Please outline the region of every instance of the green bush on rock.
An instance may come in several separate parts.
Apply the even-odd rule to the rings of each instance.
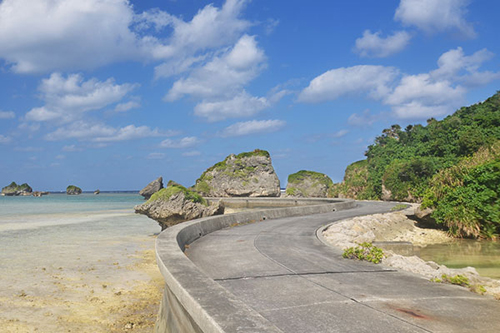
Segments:
[[[157,192],[152,195],[148,201],[148,202],[152,202],[158,200],[164,201],[168,201],[172,196],[180,192],[184,193],[186,199],[195,203],[199,203],[208,206],[207,202],[202,196],[195,192],[186,188],[180,184],[174,183],[169,182],[168,187],[164,188]]]

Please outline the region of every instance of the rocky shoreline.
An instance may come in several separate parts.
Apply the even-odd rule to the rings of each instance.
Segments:
[[[384,244],[400,244],[404,242],[420,246],[455,241],[445,231],[418,227],[412,218],[418,206],[414,204],[402,211],[358,217],[330,225],[323,233],[324,240],[331,245],[343,249],[355,246],[364,242],[379,244],[384,248]],[[484,287],[485,293],[500,299],[500,280],[480,276],[472,266],[460,269],[452,269],[431,261],[425,261],[416,256],[405,256],[397,254],[390,250],[384,249],[385,258],[381,262],[385,265],[417,274],[429,279],[441,279],[442,275],[454,276],[459,274],[467,277],[471,284]]]

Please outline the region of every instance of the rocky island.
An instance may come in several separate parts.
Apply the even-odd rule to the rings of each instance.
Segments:
[[[204,217],[215,215],[219,215],[224,213],[224,207],[220,202],[212,204],[208,204],[206,200],[197,193],[177,183],[170,181],[166,187],[153,194],[148,201],[135,207],[135,212],[146,215],[152,219],[156,220],[163,230],[170,226],[189,220]]]
[[[147,200],[155,193],[159,191],[164,188],[163,183],[163,179],[164,178],[160,177],[155,180],[151,182],[138,193],[145,198]]]
[[[233,154],[229,155],[222,161],[214,165],[205,171],[196,182],[194,186],[194,190],[203,196],[210,197],[276,197],[280,196],[280,182],[272,165],[270,154],[266,151],[257,149],[252,152],[245,152],[237,155]]]
[[[293,197],[318,197],[323,198],[327,197],[330,188],[333,184],[333,181],[325,174],[312,171],[302,170],[298,172],[288,176],[288,183],[285,192],[286,196]]]
[[[82,192],[81,188],[78,187],[74,185],[69,185],[66,190],[66,194],[69,195],[80,195]]]
[[[27,196],[31,195],[33,191],[31,187],[26,183],[19,185],[15,183],[17,182],[12,182],[11,184],[2,188],[1,195],[4,196]]]

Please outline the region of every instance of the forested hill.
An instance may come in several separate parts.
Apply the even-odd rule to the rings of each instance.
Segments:
[[[338,195],[359,199],[377,199],[422,202],[423,206],[433,208],[436,221],[449,227],[451,232],[458,236],[481,237],[494,238],[500,231],[500,91],[485,101],[468,107],[463,107],[451,115],[440,121],[430,118],[425,125],[410,125],[403,129],[397,124],[383,131],[381,136],[377,137],[374,144],[369,146],[366,153],[367,159],[353,163],[347,167],[344,182],[333,187],[333,197]]]

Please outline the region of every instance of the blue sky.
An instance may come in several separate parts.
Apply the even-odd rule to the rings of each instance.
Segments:
[[[219,1],[185,0],[170,1],[84,0],[2,0],[0,9],[0,187],[13,181],[29,183],[36,190],[61,190],[73,183],[87,190],[120,190],[139,189],[160,175],[190,187],[204,170],[227,155],[257,148],[268,150],[283,187],[289,174],[304,169],[327,173],[335,182],[341,181],[347,164],[364,158],[365,149],[383,129],[395,124],[423,123],[430,117],[441,119],[461,106],[482,101],[500,89],[500,46],[498,42],[500,2],[472,0],[304,1],[233,0]]]

